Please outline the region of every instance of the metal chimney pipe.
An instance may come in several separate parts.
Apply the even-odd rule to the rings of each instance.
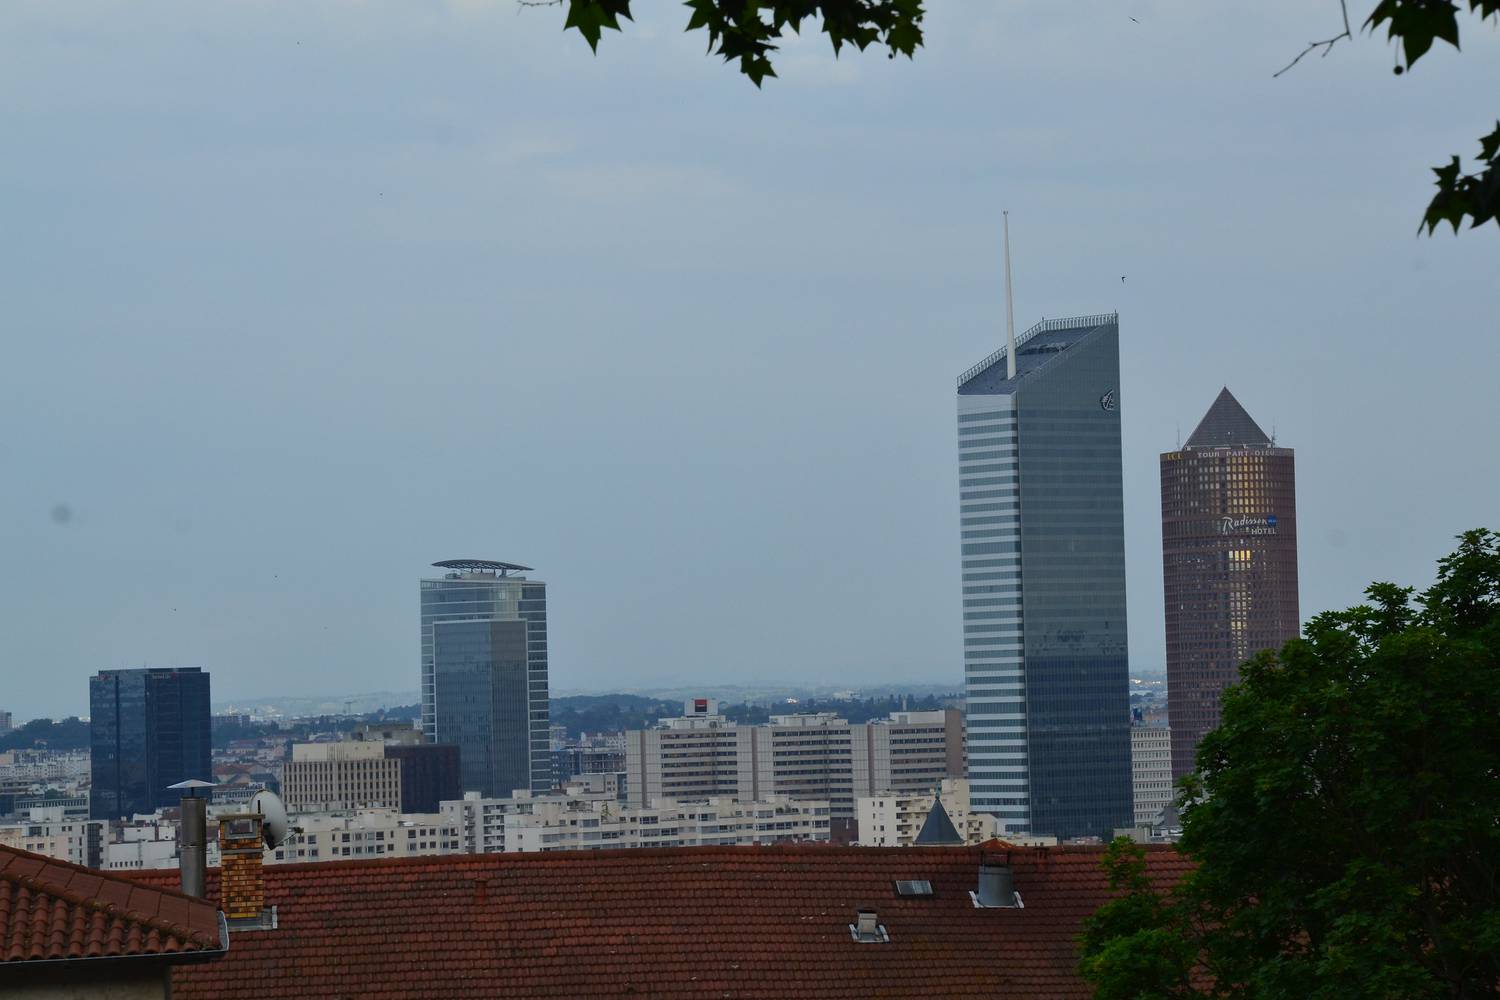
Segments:
[[[186,895],[204,899],[206,892],[206,798],[193,795],[189,792],[180,799],[181,813],[180,840],[180,868],[182,892]]]

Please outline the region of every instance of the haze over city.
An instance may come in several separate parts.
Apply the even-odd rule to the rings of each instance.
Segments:
[[[86,677],[107,667],[193,665],[212,671],[215,700],[416,687],[418,580],[435,560],[474,556],[526,563],[549,585],[551,684],[560,690],[789,678],[813,682],[962,682],[953,379],[1004,340],[999,213],[1011,211],[1018,328],[1041,318],[1119,310],[1131,666],[1159,673],[1163,663],[1158,455],[1186,436],[1224,385],[1297,456],[1302,615],[1352,604],[1371,578],[1423,586],[1456,533],[1492,520],[1500,468],[1473,432],[1494,425],[1494,258],[1472,240],[1415,236],[1433,162],[1471,147],[1500,83],[1500,40],[1480,30],[1397,81],[1387,48],[1368,38],[1271,78],[1310,38],[1333,34],[1333,8],[1278,1],[1226,14],[1197,4],[933,4],[915,61],[847,52],[836,63],[816,35],[790,44],[763,92],[705,58],[675,4],[646,8],[596,55],[550,11],[472,0],[428,7],[390,3],[242,6],[12,3],[0,17],[4,329],[0,513],[7,634],[4,705],[20,718],[86,714]]]

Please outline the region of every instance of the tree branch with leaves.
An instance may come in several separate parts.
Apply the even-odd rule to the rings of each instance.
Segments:
[[[687,0],[690,13],[686,31],[707,30],[709,52],[721,56],[725,62],[738,61],[740,71],[759,88],[766,77],[776,77],[771,59],[788,31],[800,34],[804,22],[819,20],[836,56],[849,44],[862,51],[873,45],[885,45],[890,59],[899,54],[911,57],[922,42],[923,0]],[[569,0],[565,28],[577,29],[595,52],[605,29],[621,31],[621,19],[632,20],[631,0]]]

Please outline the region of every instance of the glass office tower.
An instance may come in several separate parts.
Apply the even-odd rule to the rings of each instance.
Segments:
[[[1163,564],[1169,716],[1174,780],[1193,769],[1196,748],[1204,734],[1219,724],[1221,691],[1238,679],[1239,665],[1261,650],[1279,647],[1299,633],[1299,618],[1294,451],[1276,446],[1225,387],[1182,448],[1160,455]]]
[[[1133,819],[1129,721],[1117,315],[1043,321],[1016,338],[1015,377],[1009,377],[1006,348],[992,354],[959,377],[957,398],[960,465],[963,609],[969,776],[973,808],[995,814],[1007,832],[1068,837],[1109,835]]]
[[[552,789],[545,583],[518,575],[529,567],[487,560],[451,560],[433,564],[448,571],[440,578],[420,581],[421,615],[422,728],[428,741],[458,745],[463,790],[504,797],[523,787],[540,793]]]
[[[167,786],[189,779],[212,781],[210,688],[209,674],[198,668],[145,668],[101,671],[90,679],[91,765],[90,818],[115,819],[178,804],[180,794]]]

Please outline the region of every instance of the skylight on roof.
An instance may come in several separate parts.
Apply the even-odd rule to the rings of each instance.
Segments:
[[[934,895],[930,880],[898,880],[894,883],[897,894],[901,896],[912,896],[917,897]]]

